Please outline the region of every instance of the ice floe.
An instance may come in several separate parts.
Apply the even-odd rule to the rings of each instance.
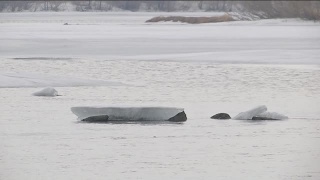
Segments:
[[[267,111],[267,107],[264,105],[260,106],[259,106],[244,112],[242,112],[235,116],[233,119],[244,120],[252,119],[255,116]]]
[[[240,120],[277,120],[288,119],[288,117],[284,115],[274,112],[269,112],[267,111],[267,107],[264,105],[260,106],[259,106],[244,112],[242,112],[235,116],[233,119]]]
[[[181,117],[181,112],[185,113],[183,108],[165,107],[96,107],[84,106],[82,107],[72,107],[71,110],[75,115],[77,115],[79,120],[83,120],[88,118],[91,117],[95,117],[107,115],[108,117],[108,121],[115,121],[119,120],[130,121],[141,121],[145,120],[150,121],[164,121],[169,120],[169,119],[174,117],[179,114],[179,117]],[[185,116],[185,120],[180,120],[185,122],[186,118]]]
[[[58,96],[58,91],[55,89],[51,87],[47,87],[43,89],[32,94],[32,95],[37,96],[50,96],[48,97]]]

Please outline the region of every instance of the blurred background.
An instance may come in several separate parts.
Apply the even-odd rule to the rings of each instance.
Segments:
[[[249,13],[260,18],[300,18],[312,20],[320,20],[320,1],[0,1],[0,12],[39,11],[163,11],[167,12],[180,11],[215,11],[228,12]]]

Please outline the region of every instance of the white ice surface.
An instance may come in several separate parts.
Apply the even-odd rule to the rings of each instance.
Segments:
[[[81,120],[92,116],[107,115],[109,116],[109,120],[130,120],[135,121],[140,120],[161,121],[167,120],[172,117],[183,111],[185,109],[180,108],[166,107],[91,107],[87,106],[89,107],[72,107],[71,110],[75,115],[77,115],[79,120]]]
[[[32,94],[35,96],[49,96],[53,97],[51,96],[56,96],[58,95],[58,91],[55,89],[51,87],[47,87],[43,89]]]
[[[260,117],[262,117],[267,118],[280,120],[284,119],[288,119],[288,117],[282,114],[280,114],[276,112],[266,112],[268,111],[264,112],[255,116]]]
[[[252,117],[256,116],[262,113],[267,111],[267,107],[264,105],[260,105],[262,106],[259,106],[244,112],[242,112],[235,116],[233,119],[240,120],[247,120],[252,119]]]
[[[319,51],[320,45],[320,22],[304,21],[297,19],[277,19],[253,21],[240,21],[220,23],[198,24],[189,24],[168,22],[162,23],[144,23],[150,18],[161,15],[168,16],[172,15],[193,16],[212,16],[216,13],[200,12],[169,13],[161,12],[152,13],[144,12],[123,12],[119,13],[75,12],[44,13],[38,12],[34,13],[0,13],[0,58],[21,58],[40,57],[55,58],[59,57],[87,59],[116,60],[151,60],[174,61],[208,61],[220,63],[268,63],[291,64],[319,64],[320,55]],[[69,25],[63,25],[66,21]]]
[[[64,87],[85,86],[108,86],[108,85],[112,86],[125,85],[119,82],[113,82],[101,80],[85,79],[72,77],[62,76],[57,76],[45,74],[27,73],[1,73],[0,71],[0,88],[26,87]]]

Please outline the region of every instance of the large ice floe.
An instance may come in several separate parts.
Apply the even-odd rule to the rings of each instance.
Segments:
[[[32,95],[37,96],[47,96],[49,97],[58,96],[58,91],[55,89],[51,87],[47,87],[39,91],[33,93]]]
[[[179,122],[186,121],[187,119],[183,108],[165,107],[92,107],[89,106],[85,107],[72,107],[71,110],[75,115],[77,115],[79,120],[86,121],[172,121]]]
[[[235,116],[233,119],[240,120],[277,120],[288,119],[288,117],[284,115],[274,112],[269,112],[267,111],[267,107],[264,105],[260,106],[259,106],[244,112],[242,112]]]

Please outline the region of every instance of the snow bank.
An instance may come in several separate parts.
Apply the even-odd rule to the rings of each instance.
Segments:
[[[58,96],[58,92],[53,88],[52,87],[49,87],[45,88],[37,92],[33,93],[34,96],[52,96],[50,97],[54,96]]]
[[[56,76],[45,74],[23,73],[1,73],[0,71],[0,88],[26,87],[64,87],[85,86],[114,86],[125,85],[125,84],[118,82],[113,82],[101,80],[94,80],[77,78],[69,77]]]
[[[240,113],[233,118],[233,119],[242,120],[247,120],[252,119],[252,117],[256,116],[262,113],[267,111],[267,107],[264,105],[260,106],[259,106],[247,111],[243,112]]]
[[[108,115],[109,117],[108,121],[109,120],[118,120],[137,121],[142,120],[157,121],[163,121],[167,120],[181,112],[185,111],[184,110],[183,108],[163,107],[92,107],[86,106],[88,107],[72,107],[71,110],[75,115],[77,115],[79,120],[81,120],[94,116]]]

